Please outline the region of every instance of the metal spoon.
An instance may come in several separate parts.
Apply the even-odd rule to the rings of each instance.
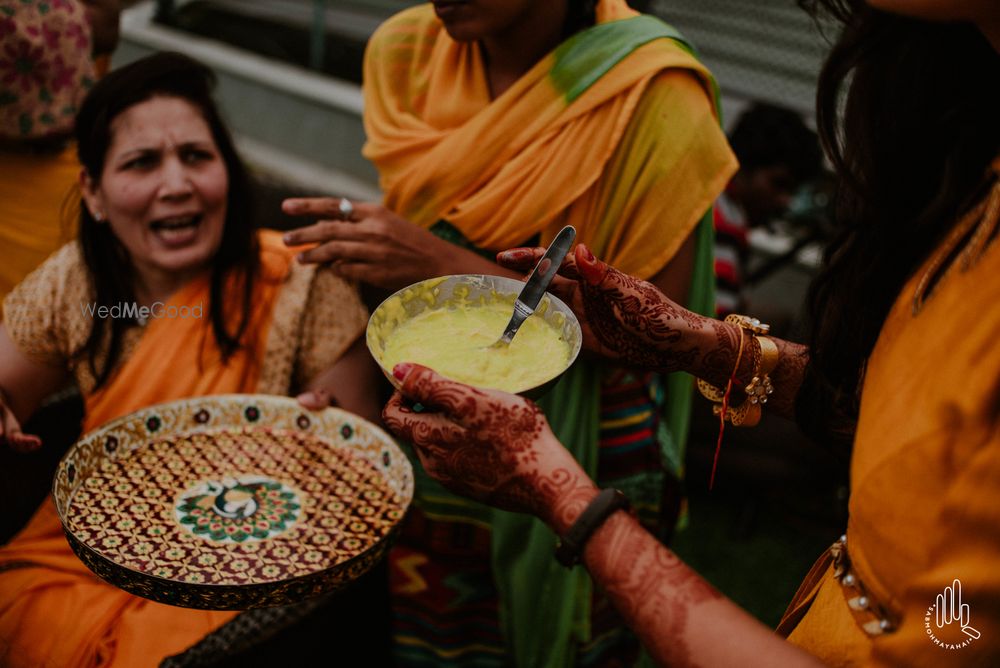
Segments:
[[[508,346],[522,324],[534,311],[552,280],[575,239],[576,231],[573,226],[565,226],[556,236],[532,271],[514,304],[514,312],[503,334],[488,348],[502,348]]]

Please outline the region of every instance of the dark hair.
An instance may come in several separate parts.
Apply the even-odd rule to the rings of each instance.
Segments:
[[[966,23],[933,23],[889,14],[872,8],[860,0],[804,0],[808,10],[824,9],[843,23],[843,30],[821,72],[817,98],[820,137],[840,179],[837,201],[839,235],[826,251],[824,268],[810,289],[811,357],[797,405],[798,420],[810,435],[823,441],[841,443],[852,437],[859,407],[859,388],[867,361],[885,319],[905,281],[936,246],[951,224],[971,205],[984,184],[987,167],[1000,146],[1000,57],[976,27]],[[844,87],[847,91],[840,119],[838,105]]]
[[[822,154],[816,133],[807,127],[800,115],[792,110],[763,103],[757,103],[740,116],[729,137],[730,144],[743,170],[780,166],[786,167],[797,184],[805,183],[816,176],[821,168]]]
[[[248,324],[254,280],[258,272],[258,246],[251,219],[250,180],[211,96],[216,78],[207,67],[182,54],[165,52],[155,54],[110,72],[94,86],[82,103],[75,126],[78,156],[81,164],[95,184],[99,183],[112,137],[111,125],[118,115],[133,106],[158,96],[182,98],[198,109],[206,121],[226,167],[228,178],[227,210],[221,244],[212,262],[208,311],[215,338],[225,360],[238,349]],[[79,240],[85,262],[94,285],[97,306],[134,302],[134,270],[126,249],[112,232],[110,226],[96,222],[86,206],[81,203]],[[130,323],[123,319],[111,319],[108,334],[105,319],[95,318],[91,332],[80,354],[86,356],[99,386],[107,380],[120,354],[122,337]],[[226,305],[226,280],[235,276],[242,293],[239,323],[233,331],[226,328],[225,314],[233,308]],[[108,354],[98,368],[99,353],[106,338]]]

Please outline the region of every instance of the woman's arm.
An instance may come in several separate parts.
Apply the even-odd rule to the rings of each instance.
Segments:
[[[66,369],[41,364],[31,360],[16,347],[5,326],[0,323],[0,443],[6,442],[19,451],[35,450],[43,444],[37,436],[24,434],[21,430],[20,423],[27,420],[44,398],[58,390],[67,379]]]
[[[445,379],[428,368],[406,364],[394,369],[403,386],[385,408],[384,418],[391,431],[412,443],[426,472],[453,491],[503,509],[534,514],[547,523],[557,534],[563,536],[599,491],[569,452],[556,439],[539,409],[532,402],[513,395],[474,388]],[[586,544],[582,559],[596,582],[602,587],[656,661],[663,665],[818,666],[813,658],[775,636],[770,630],[720,594],[623,511],[616,512],[598,529]],[[414,413],[410,401],[421,402],[430,412]]]
[[[606,520],[594,533],[584,548],[583,562],[596,582],[605,592],[658,664],[674,666],[821,666],[814,657],[783,641],[764,625],[721,594],[644,529],[634,518],[619,510]],[[566,530],[553,527],[560,535]]]
[[[346,220],[339,208],[340,198],[285,199],[282,206],[284,212],[291,215],[326,219],[289,232],[283,237],[289,246],[314,243],[318,245],[300,254],[301,262],[329,263],[340,277],[395,291],[415,282],[442,275],[464,273],[502,275],[517,278],[519,273],[505,269],[473,252],[439,238],[432,233],[413,224],[381,205],[370,203],[354,203],[350,219]]]
[[[315,376],[307,383],[297,400],[305,407],[315,410],[327,407],[332,404],[378,424],[381,419],[381,403],[379,399],[379,380],[381,373],[368,352],[363,335],[357,339],[338,361],[329,368]]]
[[[570,305],[583,326],[585,347],[603,356],[639,368],[665,372],[684,371],[724,388],[736,363],[742,331],[738,326],[688,311],[669,299],[651,283],[624,274],[595,258],[585,246],[579,245],[560,270],[564,280],[554,281],[550,289]],[[775,390],[766,406],[769,411],[791,417],[794,413],[794,401],[801,385],[808,354],[806,346],[772,338],[779,350],[778,363],[770,375]],[[749,383],[760,354],[759,343],[744,333],[744,350],[734,383],[733,406],[742,400],[742,388]],[[514,249],[498,254],[500,264],[509,268],[522,270],[533,267],[545,249]]]

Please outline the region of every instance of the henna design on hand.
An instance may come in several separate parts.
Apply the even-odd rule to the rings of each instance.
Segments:
[[[582,510],[580,503],[595,486],[572,457],[555,439],[540,409],[530,400],[500,392],[478,389],[446,379],[427,368],[413,365],[407,374],[401,390],[390,401],[383,414],[387,426],[399,436],[413,443],[422,464],[430,475],[455,492],[506,510],[535,514],[555,527],[559,527]],[[407,407],[403,396],[408,397],[437,412],[416,413]]]
[[[588,327],[606,352],[631,366],[663,372],[669,372],[688,369],[697,361],[698,350],[685,335],[686,330],[696,330],[705,325],[705,319],[675,304],[650,283],[625,274],[596,260],[585,247],[579,246],[574,261],[583,280],[579,281],[582,306]]]
[[[741,333],[738,326],[698,315],[674,303],[650,283],[623,273],[599,260],[581,243],[564,262],[551,289],[570,306],[580,319],[585,348],[631,367],[661,372],[686,371],[718,387],[725,387],[734,370],[740,345]],[[770,375],[775,388],[767,406],[771,411],[790,416],[808,357],[808,350],[802,346],[773,338],[779,349],[779,363]],[[758,368],[761,354],[759,343],[751,337],[744,340],[745,350],[736,373],[732,401],[737,404],[742,401],[743,388],[751,381],[754,369]],[[502,265],[518,269],[530,268],[545,250],[520,248],[500,253],[497,258]]]

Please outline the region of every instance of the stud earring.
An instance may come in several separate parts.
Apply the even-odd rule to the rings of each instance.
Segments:
[[[93,212],[92,216],[96,222],[100,223],[104,221],[104,217],[102,213],[98,211],[94,211],[96,212]]]

